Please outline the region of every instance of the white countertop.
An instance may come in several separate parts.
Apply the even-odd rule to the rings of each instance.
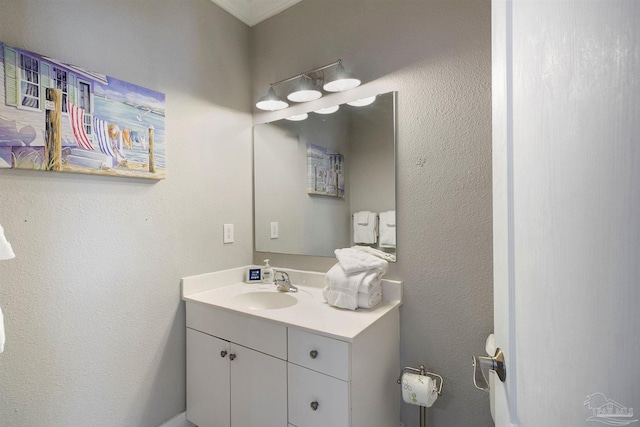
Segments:
[[[383,301],[372,309],[359,308],[354,311],[332,307],[326,303],[322,294],[324,283],[324,273],[275,268],[289,273],[293,283],[300,291],[286,294],[296,299],[296,303],[289,307],[274,309],[254,309],[235,305],[233,297],[242,293],[255,292],[264,292],[277,293],[275,285],[247,284],[243,282],[246,269],[253,265],[196,276],[182,278],[182,300],[201,304],[267,320],[273,322],[303,329],[316,333],[350,342],[370,325],[401,304],[401,282],[383,279]]]

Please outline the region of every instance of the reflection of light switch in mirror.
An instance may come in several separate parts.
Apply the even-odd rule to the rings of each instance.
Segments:
[[[278,222],[271,222],[271,239],[276,239],[279,237],[278,228]]]

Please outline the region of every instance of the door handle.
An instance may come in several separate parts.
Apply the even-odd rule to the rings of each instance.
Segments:
[[[474,386],[479,390],[488,391],[489,387],[488,375],[489,371],[494,371],[497,375],[501,382],[505,382],[506,376],[506,368],[504,360],[504,355],[501,349],[497,348],[494,357],[477,356],[473,356],[474,377],[473,375]]]

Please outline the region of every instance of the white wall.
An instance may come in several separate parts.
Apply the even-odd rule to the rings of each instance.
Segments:
[[[251,114],[247,82],[249,78],[249,29],[207,0],[106,0],[99,2],[72,1],[0,0],[0,41],[49,56],[166,93],[167,179],[162,182],[28,171],[0,170],[0,218],[18,258],[0,263],[0,303],[5,314],[7,345],[0,357],[0,424],[16,426],[156,426],[185,409],[185,370],[184,311],[179,299],[180,277],[243,265],[252,262],[251,143]],[[222,245],[222,223],[235,223],[235,244]]]
[[[346,67],[368,83],[354,91],[363,95],[398,90],[398,207],[398,260],[387,276],[404,280],[404,304],[401,310],[401,357],[403,365],[417,366],[422,364],[445,377],[444,395],[427,412],[427,426],[491,426],[488,395],[474,389],[471,376],[471,355],[483,353],[485,336],[492,331],[491,118],[491,39],[490,2],[486,0],[306,0],[252,28],[253,100],[265,93],[269,83],[342,58]],[[269,254],[273,265],[326,270],[336,262],[334,258],[307,257]],[[419,411],[415,406],[403,405],[402,420],[411,427],[418,427]],[[264,253],[254,253],[254,260],[263,260]],[[255,114],[254,120],[264,121],[263,115]]]

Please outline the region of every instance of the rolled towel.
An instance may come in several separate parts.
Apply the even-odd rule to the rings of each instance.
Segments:
[[[385,273],[385,271],[381,269],[375,269],[366,273],[358,289],[358,293],[371,293],[374,288],[380,285],[382,278]]]
[[[381,269],[386,272],[388,266],[388,262],[371,254],[358,249],[348,248],[336,249],[334,252],[339,263],[347,274],[376,269]]]
[[[358,308],[358,301],[357,296],[359,288],[367,272],[362,272],[347,274],[338,262],[327,273],[325,277],[325,282],[327,286],[323,289],[323,295],[329,304],[333,306],[354,310]]]
[[[358,293],[358,308],[373,308],[379,304],[382,300],[382,292],[373,294],[368,294]]]

